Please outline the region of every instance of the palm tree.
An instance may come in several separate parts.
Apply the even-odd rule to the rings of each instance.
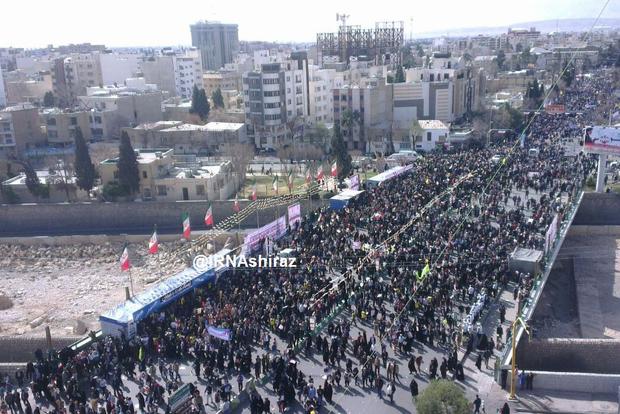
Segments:
[[[360,125],[361,121],[361,116],[360,112],[356,110],[354,112],[350,109],[346,109],[342,114],[341,125],[345,130],[348,137],[349,141],[352,141],[353,132],[353,128]],[[364,145],[361,146],[364,147]]]

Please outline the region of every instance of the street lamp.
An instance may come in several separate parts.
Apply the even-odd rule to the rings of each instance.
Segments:
[[[512,353],[511,382],[511,386],[509,400],[516,400],[516,390],[515,386],[516,374],[516,330],[519,324],[523,326],[524,330],[530,335],[531,335],[526,323],[521,317],[517,317],[512,326]]]

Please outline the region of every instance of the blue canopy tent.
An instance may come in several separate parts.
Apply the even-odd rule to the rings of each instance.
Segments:
[[[212,256],[224,258],[222,267],[215,265],[207,270],[199,272],[192,268],[187,268],[119,305],[107,312],[100,315],[99,320],[103,334],[107,335],[120,336],[122,332],[128,338],[135,336],[137,323],[152,313],[160,310],[191,291],[218,277],[228,269],[225,258],[231,251],[230,249],[223,249]],[[215,259],[213,263],[219,263]]]
[[[409,164],[407,165],[394,167],[379,174],[367,180],[366,184],[369,189],[379,186],[383,183],[391,179],[401,175],[413,169],[413,164]]]
[[[350,201],[354,199],[365,191],[346,189],[338,194],[330,198],[330,208],[334,210],[338,210],[342,209],[346,207]]]

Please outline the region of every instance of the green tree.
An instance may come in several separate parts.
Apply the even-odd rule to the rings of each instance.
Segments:
[[[210,111],[210,105],[207,98],[206,93],[204,89],[198,89],[197,86],[194,86],[192,94],[192,101],[189,113],[198,115],[203,122],[207,119]]]
[[[220,88],[218,88],[212,92],[212,101],[214,105],[214,107],[219,108],[224,108],[224,101],[222,93]]]
[[[405,82],[405,77],[404,72],[402,66],[399,65],[397,69],[396,73],[394,77],[394,83],[401,83]]]
[[[129,194],[134,194],[139,191],[139,176],[138,163],[136,155],[126,131],[123,131],[121,137],[119,149],[119,156],[117,165],[118,171],[118,180],[121,187]]]
[[[386,78],[386,82],[387,84],[391,84],[394,83],[394,76],[393,76],[390,74],[388,74]]]
[[[505,69],[504,68],[506,57],[505,52],[502,50],[500,50],[497,55],[496,58],[496,62],[500,71]]]
[[[76,183],[78,187],[88,192],[94,187],[96,176],[96,171],[90,156],[88,147],[80,128],[76,126],[75,135],[75,165]]]
[[[352,169],[352,160],[347,150],[347,146],[343,139],[339,124],[335,122],[334,128],[334,132],[331,144],[332,153],[336,159],[338,170],[338,179],[341,180],[348,176]]]
[[[415,401],[416,409],[419,414],[467,414],[471,413],[470,405],[463,392],[457,385],[450,381],[444,380],[432,381],[424,391],[419,395]]]
[[[54,107],[55,103],[55,98],[52,92],[51,91],[47,91],[44,95],[43,102],[43,106],[47,108]]]
[[[575,78],[575,68],[573,63],[572,61],[569,63],[567,62],[562,66],[566,68],[565,69],[561,77],[567,87],[571,87],[570,86]]]

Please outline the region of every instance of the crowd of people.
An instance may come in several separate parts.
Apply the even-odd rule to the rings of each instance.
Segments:
[[[125,414],[135,412],[169,412],[169,396],[183,384],[179,366],[188,365],[198,381],[191,384],[192,412],[202,412],[226,402],[244,387],[245,379],[268,377],[278,399],[275,404],[254,390],[249,393],[251,413],[282,411],[295,403],[307,413],[317,412],[322,405],[332,403],[336,394],[354,386],[392,401],[398,385],[411,375],[407,385],[413,397],[419,393],[416,375],[447,379],[464,380],[464,369],[458,357],[459,350],[479,353],[479,368],[504,341],[483,338],[473,310],[476,302],[484,306],[511,283],[515,285],[515,299],[521,304],[527,300],[535,275],[510,272],[507,260],[516,246],[544,250],[545,233],[556,215],[563,216],[596,163],[588,156],[565,157],[558,143],[562,138],[579,134],[587,115],[540,114],[532,121],[524,149],[513,142],[495,143],[486,149],[430,154],[416,162],[412,171],[366,191],[340,211],[323,208],[308,214],[299,226],[278,242],[279,248],[294,248],[298,268],[233,270],[164,310],[139,321],[136,337],[106,337],[76,354],[67,349],[54,353],[39,353],[20,378],[8,378],[2,383],[0,412],[38,414],[42,408],[53,413],[90,414]],[[320,384],[299,366],[298,356],[317,357],[329,374]],[[438,347],[445,357],[424,361],[416,346]],[[225,327],[232,333],[229,341],[209,336],[207,326]],[[346,319],[332,320],[333,312],[344,308]],[[139,392],[128,394],[127,381],[136,384]],[[527,150],[534,147],[539,151],[534,157]],[[404,368],[397,360],[409,361]]]

